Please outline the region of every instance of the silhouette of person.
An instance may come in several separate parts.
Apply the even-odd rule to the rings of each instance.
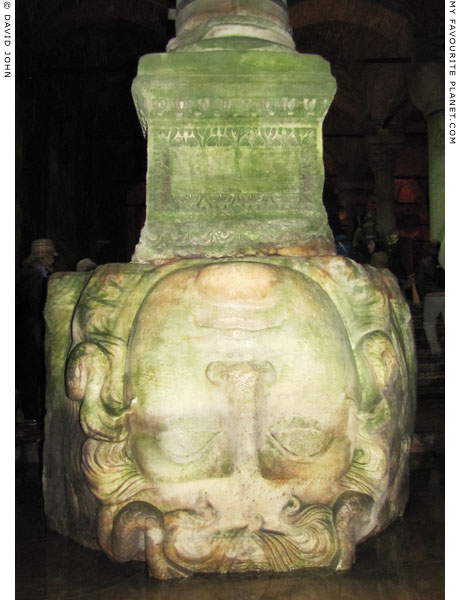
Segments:
[[[423,325],[426,337],[428,341],[431,354],[438,357],[442,352],[437,335],[436,326],[438,316],[442,314],[443,322],[445,318],[445,272],[439,262],[439,258],[440,242],[435,240],[430,243],[428,256],[424,257],[419,264],[416,277],[416,284],[420,295],[423,299]]]

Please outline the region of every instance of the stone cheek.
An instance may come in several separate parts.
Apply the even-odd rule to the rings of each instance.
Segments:
[[[254,52],[217,52],[202,54],[198,71],[195,67],[196,55],[150,55],[141,60],[138,76],[133,84],[133,94],[141,123],[148,131],[147,217],[133,260],[137,262],[151,262],[159,258],[198,256],[215,257],[245,255],[276,254],[280,249],[306,246],[305,255],[333,253],[333,244],[322,202],[323,173],[320,125],[330,103],[334,87],[321,59],[293,54]],[[208,64],[201,65],[204,56]],[[265,67],[261,74],[256,68]]]
[[[159,578],[186,576],[196,572],[284,571],[318,565],[344,569],[352,565],[355,543],[399,515],[405,503],[408,445],[413,418],[413,352],[403,298],[380,273],[335,256],[310,259],[280,257],[223,261],[189,260],[154,268],[144,265],[109,265],[96,269],[80,293],[72,321],[73,337],[69,356],[51,364],[46,448],[46,505],[51,525],[57,529],[51,514],[63,515],[58,530],[94,548],[96,519],[100,546],[112,560],[146,559],[150,573]],[[51,470],[52,449],[67,433],[79,430],[79,439],[62,448],[59,472],[68,485],[57,494]],[[50,336],[68,344],[71,312],[65,308],[65,319],[49,321]],[[73,490],[86,489],[77,507]],[[61,387],[64,363],[67,369],[66,393]],[[52,285],[49,307],[57,306]]]

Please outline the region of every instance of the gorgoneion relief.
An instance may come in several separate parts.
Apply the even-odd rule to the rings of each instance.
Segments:
[[[45,506],[49,527],[92,548],[100,548],[114,561],[145,560],[150,574],[163,580],[200,573],[282,572],[311,567],[346,569],[353,564],[356,544],[387,526],[403,512],[407,497],[408,458],[415,406],[415,359],[409,309],[392,275],[337,256],[323,201],[322,123],[337,87],[325,59],[295,52],[285,0],[246,0],[242,2],[177,1],[176,34],[165,53],[142,56],[132,90],[138,115],[147,139],[146,220],[130,264],[107,264],[88,274],[57,274],[51,279],[46,309],[48,381],[44,461]]]
[[[389,524],[404,508],[412,403],[407,383],[411,368],[406,359],[412,350],[400,332],[404,319],[404,305],[391,280],[383,279],[378,287],[368,271],[345,259],[332,257],[300,262],[307,273],[271,262],[228,261],[180,268],[152,282],[152,273],[144,273],[142,288],[148,288],[144,297],[138,297],[128,338],[120,349],[121,340],[103,329],[104,321],[112,310],[107,293],[92,298],[92,313],[85,312],[84,327],[80,328],[78,307],[74,323],[75,340],[67,366],[67,395],[81,404],[80,421],[87,438],[83,445],[83,472],[92,494],[97,498],[97,541],[113,560],[146,559],[150,573],[159,578],[186,576],[196,572],[278,571],[321,566],[343,569],[352,565],[356,543]],[[119,379],[112,362],[125,356]],[[361,302],[349,312],[358,289]],[[392,292],[392,302],[384,296],[382,285]],[[81,314],[88,309],[83,292]]]

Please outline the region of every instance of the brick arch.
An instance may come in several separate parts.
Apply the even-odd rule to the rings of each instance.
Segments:
[[[289,14],[291,26],[295,30],[322,23],[339,22],[358,26],[372,31],[388,40],[397,40],[399,47],[410,48],[412,44],[413,31],[411,22],[405,16],[389,8],[370,0],[301,0],[289,8]]]

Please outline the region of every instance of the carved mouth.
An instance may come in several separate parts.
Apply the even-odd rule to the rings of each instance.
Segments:
[[[282,572],[307,567],[329,565],[335,558],[338,548],[338,541],[334,526],[332,509],[324,505],[312,505],[302,508],[295,498],[281,513],[279,531],[263,529],[263,518],[255,518],[244,527],[219,529],[217,523],[210,525],[209,520],[204,524],[197,513],[186,511],[177,511],[165,515],[165,536],[168,542],[164,549],[168,560],[184,569],[189,569],[195,572],[235,572],[253,570]]]
[[[349,568],[353,562],[355,541],[369,530],[369,518],[373,509],[373,501],[368,495],[352,492],[346,492],[340,496],[333,507],[320,504],[302,506],[300,500],[293,495],[280,514],[280,531],[263,529],[263,518],[257,515],[243,527],[219,529],[218,513],[204,497],[200,498],[196,510],[175,510],[163,514],[155,507],[147,502],[135,501],[123,507],[115,518],[111,534],[110,553],[115,560],[124,561],[137,557],[144,551],[150,574],[160,579],[189,576],[195,573],[225,573],[247,571],[265,571],[282,572],[311,567],[326,567]],[[356,518],[367,527],[365,531],[356,526]]]

